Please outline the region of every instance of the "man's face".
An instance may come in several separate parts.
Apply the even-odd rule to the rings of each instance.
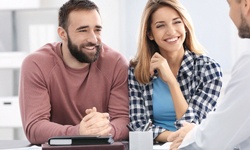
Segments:
[[[101,37],[101,33],[102,29],[100,16],[98,12],[95,10],[81,10],[77,11],[74,11],[70,13],[68,23],[69,21],[69,24],[67,34],[67,42],[68,48],[72,56],[77,60],[82,63],[91,63],[95,61],[98,57],[100,52],[100,50],[102,47]]]
[[[229,14],[231,19],[237,28],[238,29],[238,33],[239,37],[244,38],[250,38],[250,27],[247,22],[245,17],[242,12],[243,6],[243,0],[241,0],[241,3],[240,0],[227,0],[230,7],[230,11]]]

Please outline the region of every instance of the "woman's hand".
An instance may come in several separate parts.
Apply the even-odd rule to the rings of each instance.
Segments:
[[[176,80],[172,72],[166,59],[158,53],[156,52],[152,57],[150,63],[150,75],[153,76],[154,74],[154,70],[157,70],[159,74],[159,75],[162,79],[164,82],[168,83],[174,80],[174,81]]]

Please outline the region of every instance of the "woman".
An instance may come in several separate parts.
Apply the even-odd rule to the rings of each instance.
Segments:
[[[130,124],[134,130],[142,130],[149,119],[153,122],[152,129],[155,141],[162,142],[166,142],[169,135],[181,127],[181,121],[192,122],[198,124],[206,117],[208,113],[214,109],[218,99],[222,85],[222,72],[219,64],[204,54],[203,47],[197,42],[191,20],[187,12],[179,2],[175,0],[149,0],[147,3],[143,13],[137,53],[134,59],[130,60],[129,77],[128,81],[129,86],[130,106]]]

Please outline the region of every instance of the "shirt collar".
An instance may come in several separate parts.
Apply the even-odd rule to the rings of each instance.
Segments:
[[[194,62],[196,58],[196,54],[187,49],[186,49],[184,53],[183,61],[182,62],[179,70],[179,74],[187,74],[189,76],[191,75],[194,68]]]

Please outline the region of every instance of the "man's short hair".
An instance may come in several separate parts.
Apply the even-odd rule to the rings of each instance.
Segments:
[[[59,8],[59,13],[58,22],[59,26],[65,29],[66,31],[68,27],[68,18],[69,14],[73,11],[84,10],[91,10],[96,9],[96,10],[99,14],[99,9],[97,5],[93,2],[89,0],[69,0],[69,1],[62,5],[60,9]]]

